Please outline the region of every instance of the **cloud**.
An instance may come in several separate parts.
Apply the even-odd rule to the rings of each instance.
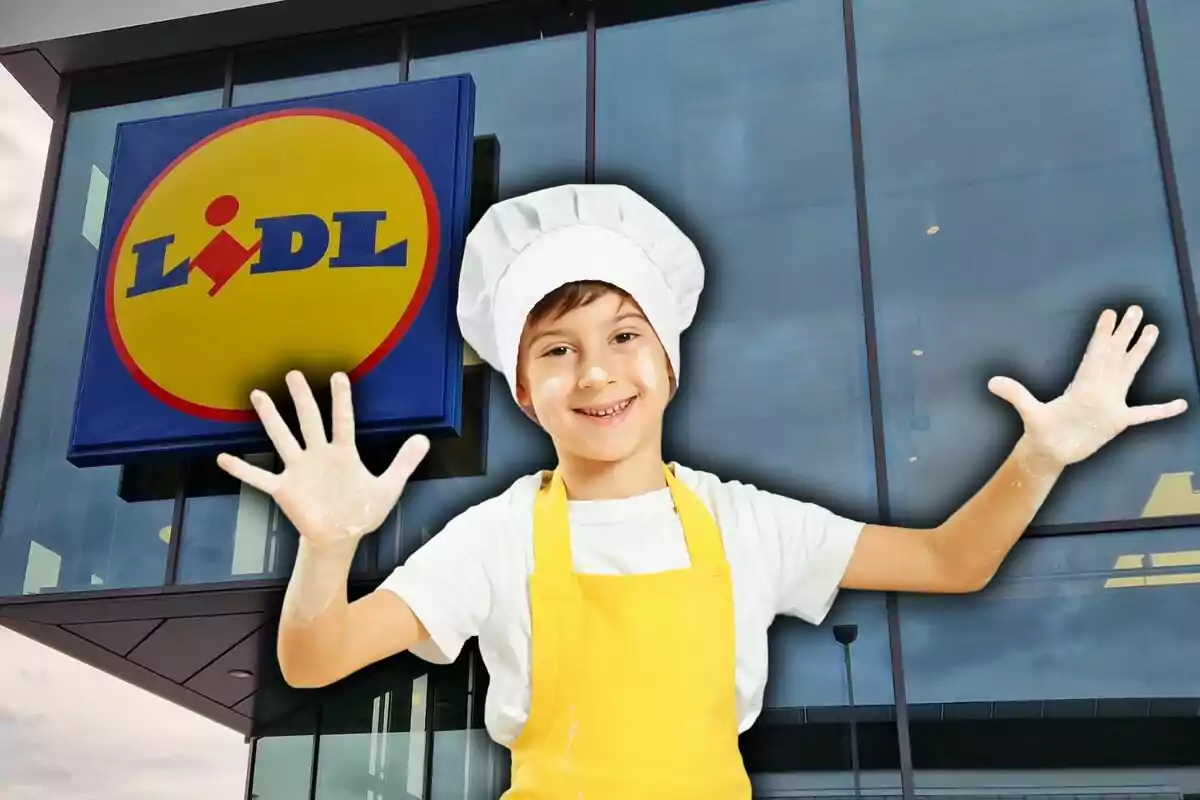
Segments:
[[[17,83],[6,70],[0,67],[0,240],[22,241],[27,239],[33,227],[46,156],[51,125],[48,117]]]
[[[0,628],[0,699],[0,795],[7,800],[39,800],[47,796],[62,800],[119,797],[129,800],[157,800],[168,797],[184,800],[242,796],[248,747],[240,735],[171,703],[12,632]]]
[[[243,796],[248,747],[237,733],[10,631],[0,627],[0,796],[6,800],[91,800],[95,798],[205,800]],[[0,392],[9,361],[51,128],[48,118],[7,72],[0,67]]]

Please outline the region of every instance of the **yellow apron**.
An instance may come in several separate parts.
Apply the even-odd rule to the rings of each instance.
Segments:
[[[529,581],[532,627],[530,715],[512,750],[512,784],[505,800],[747,800],[752,794],[739,749],[735,685],[735,630],[731,576],[717,525],[700,500],[664,467],[670,492],[681,521],[691,561],[690,568],[635,576],[574,574],[571,552],[568,504],[564,485],[557,470],[534,501],[534,569]]]

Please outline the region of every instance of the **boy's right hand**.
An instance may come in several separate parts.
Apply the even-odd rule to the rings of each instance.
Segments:
[[[428,438],[419,435],[408,438],[387,470],[377,478],[363,465],[355,444],[355,429],[349,379],[341,372],[332,376],[332,439],[327,439],[318,405],[303,375],[293,370],[285,378],[296,408],[304,446],[297,441],[267,395],[257,390],[251,394],[253,405],[285,467],[281,475],[269,472],[223,452],[216,463],[232,476],[270,495],[308,542],[318,548],[353,542],[378,528],[398,500],[408,480],[430,448]]]

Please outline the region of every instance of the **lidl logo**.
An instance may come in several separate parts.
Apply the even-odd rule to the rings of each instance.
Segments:
[[[135,124],[119,133],[99,266],[100,273],[77,409],[75,453],[106,440],[128,452],[147,440],[145,414],[119,421],[113,408],[98,409],[102,395],[117,403],[132,400],[136,388],[145,412],[165,423],[159,434],[169,449],[179,449],[191,430],[213,432],[186,421],[256,426],[249,391],[278,384],[284,371],[297,367],[317,379],[343,369],[360,385],[367,429],[373,420],[397,428],[406,420],[446,420],[457,408],[449,364],[458,376],[461,353],[452,325],[452,294],[468,202],[473,89],[466,78],[403,85],[252,109],[233,109]]]
[[[330,111],[299,110],[263,114],[219,130],[179,156],[142,195],[117,238],[108,269],[107,319],[112,338],[128,370],[153,394],[175,408],[216,420],[253,419],[248,394],[287,362],[324,373],[348,366],[353,374],[367,371],[396,343],[420,308],[436,266],[439,227],[437,202],[421,164],[396,136],[361,118]]]

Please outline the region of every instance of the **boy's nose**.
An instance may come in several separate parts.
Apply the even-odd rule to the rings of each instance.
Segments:
[[[579,382],[580,388],[589,388],[607,383],[609,379],[607,371],[599,364],[594,364],[585,368],[582,376]]]

